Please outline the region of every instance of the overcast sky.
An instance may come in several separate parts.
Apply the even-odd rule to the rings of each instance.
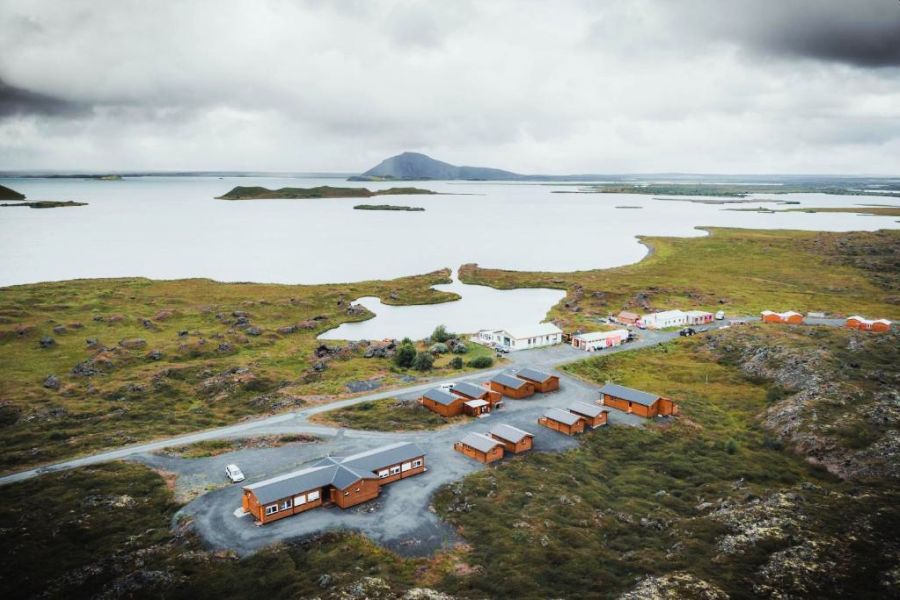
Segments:
[[[896,0],[714,0],[528,1],[310,0],[155,2],[124,0],[0,0],[0,169],[362,171],[390,155],[411,149],[454,163],[498,167],[525,173],[708,172],[731,173],[875,173],[900,175],[900,2]]]

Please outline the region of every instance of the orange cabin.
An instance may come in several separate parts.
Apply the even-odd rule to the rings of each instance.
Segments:
[[[517,454],[531,450],[533,446],[533,434],[507,424],[500,424],[493,427],[490,431],[490,436],[494,439],[502,443],[506,452]]]
[[[524,368],[516,373],[516,377],[532,384],[536,392],[544,393],[559,390],[559,377],[548,373],[529,368]]]
[[[571,436],[583,432],[585,428],[585,419],[582,417],[571,412],[556,408],[551,408],[545,412],[543,416],[538,419],[538,424],[558,432]]]
[[[398,443],[343,458],[328,457],[320,460],[314,466],[243,487],[242,507],[244,511],[253,515],[257,522],[262,525],[307,511],[331,502],[344,509],[376,498],[384,485],[425,472],[425,453],[415,443]]]
[[[668,398],[614,384],[608,383],[601,388],[601,405],[616,409],[624,412],[648,418],[660,416],[673,416],[678,414],[679,410],[678,405]]]
[[[466,400],[484,400],[490,403],[492,408],[502,403],[502,394],[491,390],[485,387],[479,386],[466,382],[462,382],[454,385],[451,392],[456,395],[461,396]]]
[[[532,396],[535,392],[535,386],[531,382],[503,373],[493,376],[489,383],[491,390],[513,399],[523,399]]]
[[[596,405],[582,402],[575,402],[567,409],[572,413],[584,418],[586,427],[595,428],[608,424],[608,415],[609,411],[602,408]]]
[[[474,459],[486,464],[502,459],[504,454],[504,444],[500,441],[479,433],[470,433],[454,444],[454,449],[466,456]]]
[[[794,311],[789,311],[781,313],[777,313],[772,311],[766,310],[761,313],[761,318],[762,322],[767,323],[796,324],[801,324],[804,322],[804,318],[801,313]]]
[[[865,331],[880,332],[886,332],[891,330],[892,322],[886,319],[871,320],[858,316],[850,316],[846,322],[846,326],[849,328]]]
[[[452,394],[441,389],[434,388],[426,391],[419,399],[420,404],[438,414],[445,417],[453,417],[462,414],[465,410],[465,403],[468,398],[458,395]]]

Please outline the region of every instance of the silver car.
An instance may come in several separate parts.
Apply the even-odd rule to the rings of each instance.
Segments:
[[[242,481],[246,478],[238,466],[234,464],[228,464],[225,468],[226,477],[233,483],[237,483]]]

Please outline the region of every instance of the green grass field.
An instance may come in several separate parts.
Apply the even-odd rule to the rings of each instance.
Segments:
[[[440,356],[430,374],[397,368],[387,358],[363,358],[364,348],[345,348],[324,359],[316,357],[317,335],[340,324],[373,317],[368,311],[348,311],[349,303],[360,296],[378,296],[391,304],[423,304],[454,300],[458,296],[431,289],[433,284],[449,282],[449,270],[416,277],[349,284],[305,286],[218,283],[208,280],[153,281],[145,279],[81,280],[0,288],[0,364],[4,375],[0,383],[0,472],[18,469],[109,447],[216,426],[350,395],[348,382],[378,380],[380,390],[405,383],[410,376],[449,376],[472,369],[450,369],[450,356]],[[44,386],[49,375],[57,376],[55,386]],[[43,337],[53,337],[50,347],[41,347]],[[472,357],[483,350],[471,348]]]
[[[389,398],[364,402],[348,407],[317,414],[310,420],[321,424],[354,429],[392,431],[425,430],[438,428],[452,422],[418,404],[416,400],[400,401],[394,398]]]

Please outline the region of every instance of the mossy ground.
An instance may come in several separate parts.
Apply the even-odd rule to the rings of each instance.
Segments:
[[[349,395],[348,382],[378,379],[381,389],[404,383],[408,376],[448,376],[472,369],[451,370],[449,357],[441,357],[430,374],[398,369],[386,358],[364,358],[362,349],[342,352],[326,362],[324,371],[315,371],[317,335],[344,322],[371,318],[369,311],[347,312],[350,301],[362,296],[378,296],[391,304],[422,304],[454,300],[457,295],[433,290],[430,285],[449,282],[449,270],[395,280],[332,285],[303,286],[217,283],[209,280],[152,281],[145,279],[80,280],[0,288],[0,470],[14,470],[104,448],[232,423],[238,420]],[[251,326],[260,328],[259,336],[237,324],[235,313],[247,313]],[[91,376],[72,373],[74,367],[88,360],[96,372]],[[147,343],[139,348],[123,348],[119,342],[139,338]],[[43,386],[49,374],[59,377],[58,390]],[[276,329],[300,323],[304,326],[293,333],[279,333]],[[47,335],[55,339],[51,347],[41,347],[40,340]],[[92,348],[85,343],[90,337],[97,341]]]

